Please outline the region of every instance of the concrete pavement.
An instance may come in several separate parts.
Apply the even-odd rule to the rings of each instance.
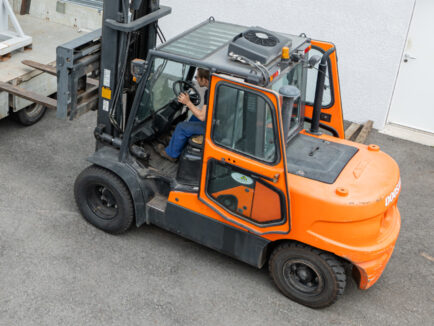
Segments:
[[[330,308],[316,311],[292,302],[282,295],[273,284],[266,269],[259,270],[155,227],[145,227],[134,229],[122,236],[110,236],[85,223],[78,212],[73,197],[73,185],[75,178],[88,164],[84,159],[94,151],[93,129],[95,125],[95,116],[92,112],[71,123],[57,120],[53,112],[49,112],[46,117],[35,126],[24,128],[7,119],[0,122],[0,325],[268,325],[431,325],[434,318],[434,149],[372,132],[367,143],[376,143],[399,163],[402,175],[402,191],[399,204],[402,217],[402,230],[394,253],[383,276],[370,290],[360,292],[352,280],[348,283],[344,296]]]

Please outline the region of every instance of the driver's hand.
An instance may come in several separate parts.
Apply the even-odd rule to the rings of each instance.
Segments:
[[[181,93],[178,97],[178,102],[184,104],[184,105],[188,105],[189,101],[190,103],[190,98],[188,94],[186,93]]]

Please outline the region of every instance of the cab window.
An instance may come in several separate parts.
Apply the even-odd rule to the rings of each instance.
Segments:
[[[146,82],[146,86],[139,108],[137,118],[140,121],[144,120],[154,112],[162,108],[175,99],[173,88],[174,82],[178,80],[185,80],[189,71],[190,66],[176,62],[161,58],[155,58],[152,63],[150,76]]]
[[[312,69],[308,69],[307,76],[306,102],[307,105],[313,105],[314,103],[318,73],[319,63],[317,63]],[[328,60],[327,65],[327,75],[325,79],[324,90],[322,104],[322,108],[328,108],[333,105],[332,88],[331,77],[330,60]],[[309,58],[315,55],[322,57],[324,53],[324,51],[312,46],[312,48],[309,52]]]
[[[234,166],[214,160],[209,161],[209,170],[207,186],[207,194],[216,202],[221,206],[232,213],[258,224],[272,223],[282,220],[284,213],[282,213],[282,197],[278,191],[268,184],[261,181],[253,175],[246,171],[240,171]]]
[[[249,90],[232,86],[227,84],[220,84],[217,89],[214,112],[212,135],[213,140],[216,144],[234,151],[242,153],[265,162],[275,162],[277,158],[275,124],[270,104],[266,98],[259,94]]]

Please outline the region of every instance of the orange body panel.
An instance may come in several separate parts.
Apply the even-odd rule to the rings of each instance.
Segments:
[[[238,200],[237,211],[243,210],[243,215],[247,216],[251,216],[252,205],[255,189],[247,188],[243,186],[239,186],[237,187],[224,190],[215,193],[209,194],[217,200],[219,196],[226,195],[234,195]]]
[[[332,114],[331,126],[340,133],[338,138],[325,135],[313,136],[324,140],[356,147],[358,151],[341,172],[333,185],[292,174],[286,174],[286,148],[282,145],[283,133],[281,123],[280,100],[278,94],[269,90],[241,83],[229,78],[213,75],[210,90],[210,99],[214,99],[216,85],[222,81],[227,82],[260,92],[266,96],[274,106],[279,138],[275,148],[280,151],[280,160],[274,164],[266,164],[216,145],[211,139],[213,100],[209,102],[202,171],[199,194],[172,191],[169,196],[169,202],[231,226],[260,236],[270,241],[295,240],[332,253],[349,261],[358,269],[360,276],[359,287],[366,290],[377,281],[389,260],[399,233],[401,221],[397,203],[401,187],[399,169],[395,161],[376,147],[351,142],[344,139],[338,75],[336,63],[336,53],[331,54],[334,89],[334,106],[327,111]],[[279,223],[261,226],[228,211],[219,204],[206,193],[206,183],[208,162],[213,159],[256,173],[261,176],[262,181],[281,191],[285,196],[282,202],[289,215]],[[276,192],[276,198],[261,197],[262,188],[258,187],[252,196],[258,196],[259,201],[251,206],[251,214],[257,218],[264,215],[262,201],[281,201]],[[282,212],[268,211],[269,220],[275,220]],[[332,46],[329,42],[314,42],[327,50]],[[224,190],[224,194],[234,194],[234,189]],[[306,107],[307,116],[312,115],[312,110]],[[279,203],[271,206],[281,209]]]
[[[236,197],[238,201],[237,206],[237,211],[242,213],[242,215],[247,217],[256,222],[263,223],[280,220],[281,214],[281,206],[280,199],[277,193],[269,190],[269,188],[258,182],[256,184],[254,189],[243,186],[239,186],[210,194],[213,198],[217,199],[221,196],[228,195],[232,195]]]
[[[359,151],[344,169],[334,184],[326,184],[294,175],[289,175],[289,185],[292,202],[291,207],[292,223],[291,238],[333,253],[350,261],[358,268],[361,276],[360,288],[366,289],[374,283],[381,274],[392,252],[400,230],[400,217],[397,204],[400,188],[400,178],[398,165],[391,157],[380,151],[370,151],[367,146],[323,135],[319,138],[358,147]],[[344,188],[348,193],[347,197],[337,194],[338,188]]]
[[[271,241],[275,241],[285,239],[298,241],[335,254],[353,263],[360,273],[360,289],[367,289],[377,281],[385,267],[391,255],[400,230],[400,216],[397,205],[400,188],[399,168],[395,161],[386,154],[380,151],[372,151],[365,145],[323,135],[319,138],[358,147],[359,151],[344,169],[334,184],[327,184],[288,173],[288,179],[291,202],[291,232],[284,234],[274,233],[259,235]],[[169,201],[177,205],[183,206],[221,222],[249,232],[250,227],[243,228],[239,223],[232,223],[199,200],[198,195],[178,192],[172,192],[169,197]],[[345,188],[348,192],[348,196],[341,196],[336,192],[337,188]]]
[[[277,193],[272,191],[269,191],[268,188],[260,183],[256,183],[255,192],[252,210],[251,218],[256,221],[263,223],[263,222],[274,221],[279,219],[281,215],[280,199]]]

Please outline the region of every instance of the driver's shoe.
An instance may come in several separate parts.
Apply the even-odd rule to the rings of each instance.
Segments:
[[[172,157],[168,155],[163,144],[157,144],[154,148],[157,153],[162,157],[167,160],[171,161],[171,162],[175,163],[177,160],[176,158],[172,158]]]

